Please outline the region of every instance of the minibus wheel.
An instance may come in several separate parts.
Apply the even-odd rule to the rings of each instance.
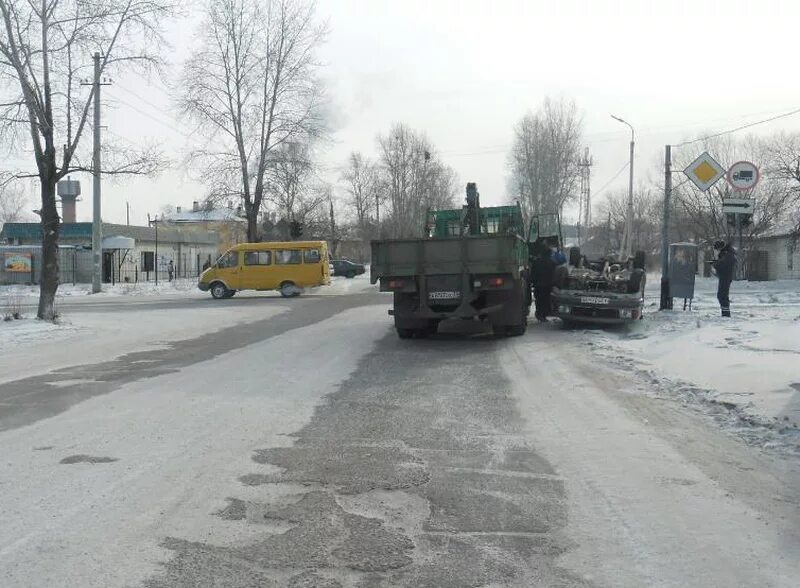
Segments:
[[[227,287],[221,282],[215,282],[211,285],[210,290],[211,294],[214,299],[222,299],[227,297],[228,291]]]
[[[294,283],[290,281],[285,281],[280,286],[280,292],[283,297],[287,298],[299,296],[300,293],[297,287]]]

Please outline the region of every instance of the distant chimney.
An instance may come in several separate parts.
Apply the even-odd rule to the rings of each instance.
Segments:
[[[181,206],[177,206],[176,209],[176,213],[179,214],[182,212],[182,208]]]
[[[197,201],[193,201],[192,210],[194,212],[198,212],[199,210],[199,202]]]
[[[76,201],[81,192],[79,181],[74,181],[69,179],[59,181],[57,187],[58,194],[61,198],[62,204],[62,223],[76,223]]]
[[[76,199],[74,198],[62,197],[62,223],[76,223]]]

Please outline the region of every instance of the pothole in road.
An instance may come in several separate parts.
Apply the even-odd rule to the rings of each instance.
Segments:
[[[47,384],[54,387],[60,388],[74,386],[97,383],[96,380],[86,379],[67,379],[63,380],[53,381],[48,381]]]
[[[59,463],[62,464],[69,464],[88,463],[92,464],[105,463],[110,463],[118,461],[118,458],[98,456],[92,456],[84,454],[77,454],[79,455],[74,455],[63,458]]]
[[[163,575],[147,584],[151,588],[175,588],[194,585],[349,586],[360,588],[560,585],[580,588],[588,584],[557,566],[557,557],[569,547],[562,533],[566,522],[564,482],[521,436],[523,422],[501,367],[485,344],[459,340],[437,341],[436,362],[430,361],[431,348],[402,346],[393,339],[384,341],[339,388],[319,405],[309,423],[294,435],[294,445],[256,450],[252,460],[265,469],[240,477],[252,501],[233,499],[217,515],[235,522],[266,525],[264,536],[249,544],[231,547],[169,539],[163,545],[175,552]],[[278,534],[270,533],[270,525],[286,525],[290,528]],[[300,493],[289,503],[280,488]]]

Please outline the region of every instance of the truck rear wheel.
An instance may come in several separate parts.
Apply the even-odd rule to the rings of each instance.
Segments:
[[[518,325],[514,325],[507,327],[507,335],[513,337],[517,336],[521,336],[525,334],[527,329],[527,322]]]
[[[399,339],[411,339],[415,333],[415,329],[401,328],[396,329]]]

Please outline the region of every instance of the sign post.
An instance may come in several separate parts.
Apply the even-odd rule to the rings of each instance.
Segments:
[[[742,229],[743,223],[751,220],[754,210],[754,200],[747,198],[725,198],[723,202],[723,213],[732,214],[734,218],[734,222],[737,239],[737,250],[739,254],[739,261],[737,271],[738,277],[742,277],[743,259],[744,255]],[[753,189],[758,183],[760,179],[760,169],[750,161],[739,161],[730,166],[727,172],[727,181],[734,190],[740,192]]]

